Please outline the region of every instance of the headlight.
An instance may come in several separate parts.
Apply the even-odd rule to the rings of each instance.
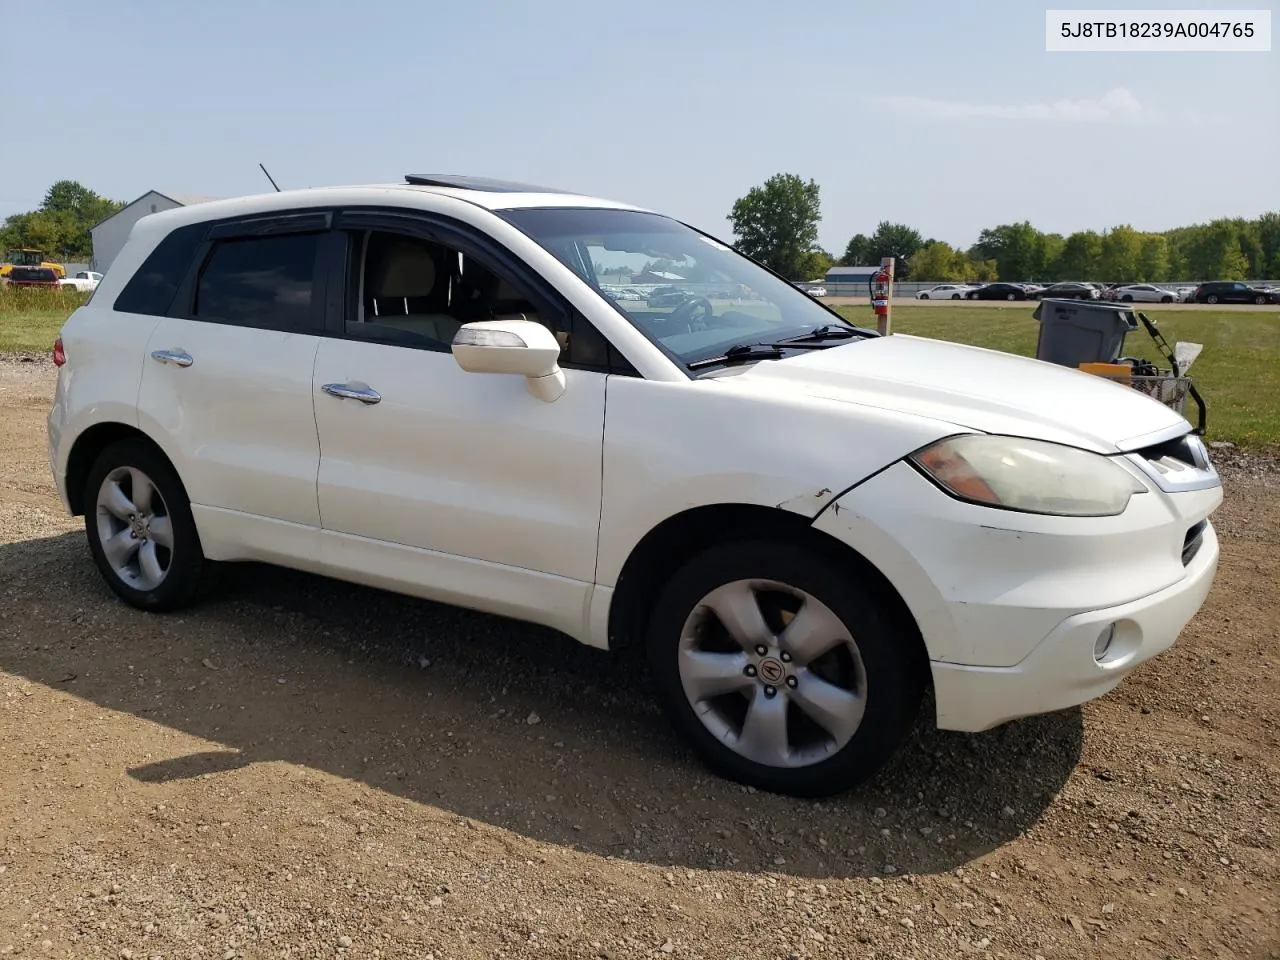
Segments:
[[[910,461],[944,490],[959,499],[983,505],[1029,513],[1062,516],[1113,516],[1124,512],[1133,494],[1148,492],[1146,487],[1133,475],[1104,456],[1055,443],[1011,437],[978,434],[954,437],[938,442],[910,456]]]

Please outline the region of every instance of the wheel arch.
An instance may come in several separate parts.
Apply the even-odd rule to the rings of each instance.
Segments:
[[[880,599],[896,625],[913,638],[912,648],[918,653],[915,665],[927,681],[930,675],[928,654],[916,620],[901,595],[884,574],[857,551],[830,534],[815,528],[811,518],[783,509],[747,503],[722,503],[695,507],[669,517],[650,530],[630,551],[615,585],[608,616],[608,643],[610,650],[624,650],[639,645],[646,633],[652,608],[661,589],[681,566],[705,550],[736,540],[776,540],[799,544],[845,569]]]
[[[75,439],[68,457],[65,480],[68,503],[72,516],[79,516],[85,514],[84,489],[90,470],[103,451],[116,442],[132,439],[144,441],[164,458],[181,482],[181,478],[172,460],[159,444],[144,432],[133,426],[118,422],[101,422],[87,428]]]

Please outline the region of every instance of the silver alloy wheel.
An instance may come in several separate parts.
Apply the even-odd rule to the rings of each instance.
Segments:
[[[118,577],[128,586],[141,591],[153,590],[163,582],[172,562],[173,530],[167,507],[154,482],[142,471],[134,467],[122,466],[111,471],[103,481],[97,496],[96,515],[98,537],[107,562]]]
[[[678,668],[684,693],[702,723],[717,739],[744,758],[766,766],[792,768],[808,766],[832,756],[847,745],[860,726],[866,706],[867,676],[856,641],[839,617],[817,598],[785,583],[768,580],[737,580],[715,589],[697,604],[682,628],[678,650]]]

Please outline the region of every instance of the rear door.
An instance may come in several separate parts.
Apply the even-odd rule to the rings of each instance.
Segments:
[[[194,505],[317,528],[319,524],[316,490],[319,450],[312,399],[312,372],[324,322],[325,260],[337,238],[328,232],[331,215],[321,212],[218,223],[207,234],[168,313],[157,325],[148,341],[138,406],[140,427],[164,446],[183,480]]]

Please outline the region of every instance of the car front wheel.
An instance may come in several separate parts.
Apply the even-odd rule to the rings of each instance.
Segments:
[[[160,611],[180,608],[193,600],[200,589],[206,564],[186,493],[171,465],[150,443],[136,438],[117,442],[103,451],[89,472],[84,496],[87,539],[95,564],[111,589],[126,602],[141,609]]]
[[[750,542],[717,546],[690,561],[668,582],[654,610],[647,641],[651,669],[667,714],[704,762],[717,773],[746,785],[797,796],[824,796],[845,790],[873,775],[893,753],[916,717],[923,691],[923,672],[913,653],[919,649],[918,636],[907,636],[881,600],[846,572],[812,552],[786,543]]]
[[[925,294],[921,293],[919,299],[924,300],[926,300],[930,299],[928,294]]]
[[[1257,295],[1254,299],[1254,304],[1262,305],[1267,303],[1267,298],[1262,295]]]
[[[1005,296],[1007,300],[1012,301],[1016,299],[1016,295],[1013,293],[1009,293]]]
[[[1205,301],[1209,304],[1216,304],[1219,302],[1219,298],[1215,295],[1208,295]]]

